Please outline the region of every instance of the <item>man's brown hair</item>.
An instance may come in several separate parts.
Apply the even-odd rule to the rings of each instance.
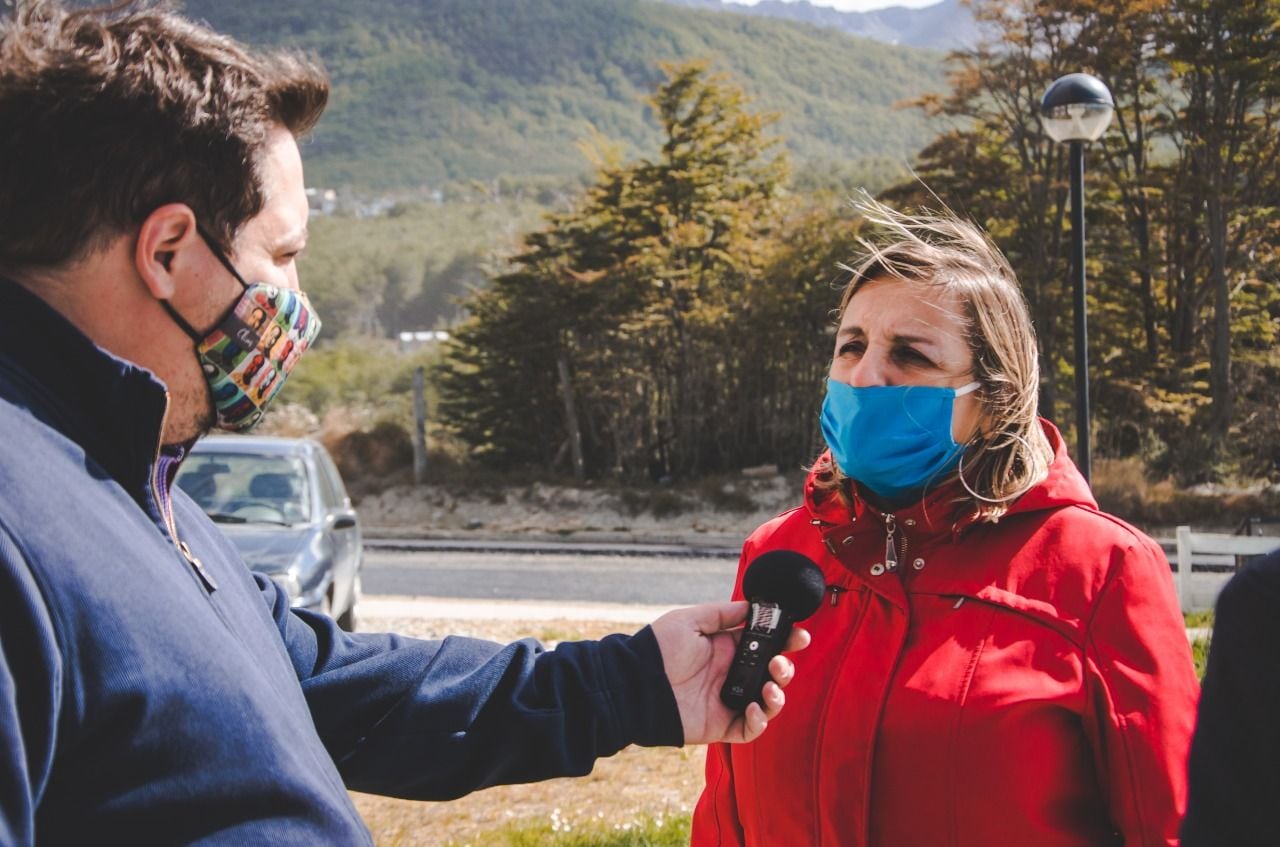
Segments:
[[[235,42],[154,3],[125,2],[106,8],[70,11],[54,0],[19,0],[11,18],[0,18],[0,271],[56,267],[98,248],[140,224],[155,209],[172,201],[190,205],[202,226],[227,249],[239,228],[264,208],[259,159],[268,131],[277,124],[300,136],[316,124],[328,98],[328,79],[316,63],[292,53],[253,54]]]

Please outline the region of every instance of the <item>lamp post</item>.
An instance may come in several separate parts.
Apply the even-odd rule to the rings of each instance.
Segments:
[[[1056,142],[1070,144],[1070,182],[1074,307],[1077,411],[1076,420],[1077,464],[1087,483],[1091,478],[1089,390],[1088,383],[1087,319],[1085,263],[1084,178],[1084,143],[1099,138],[1111,122],[1114,110],[1114,101],[1108,88],[1098,78],[1082,73],[1072,73],[1059,78],[1047,90],[1041,102],[1041,120],[1047,134]]]

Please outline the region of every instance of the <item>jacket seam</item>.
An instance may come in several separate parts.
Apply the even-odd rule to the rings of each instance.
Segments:
[[[1116,721],[1120,742],[1124,748],[1126,771],[1130,794],[1133,798],[1133,809],[1143,841],[1148,830],[1137,779],[1137,773],[1131,744],[1129,723],[1118,707],[1112,695],[1112,687],[1109,677],[1113,669],[1094,637],[1093,623],[1116,580],[1120,569],[1135,551],[1135,544],[1123,548],[1123,555],[1119,562],[1110,567],[1103,585],[1090,611],[1086,632],[1086,659],[1091,652],[1097,659],[1098,675],[1105,684],[1104,691],[1108,706]]]
[[[717,773],[712,795],[713,818],[716,828],[716,843],[717,847],[724,844],[723,826],[721,819],[723,814],[722,809],[722,803],[713,801],[720,795],[721,786],[724,782],[726,769],[732,766],[731,758],[724,749],[715,750],[708,748],[708,755],[720,755],[724,761]]]
[[[68,629],[62,615],[62,611],[57,604],[50,603],[49,588],[40,572],[31,566],[33,559],[30,553],[12,532],[6,522],[0,517],[0,532],[3,532],[22,559],[21,564],[30,576],[33,583],[39,591],[42,605],[49,618],[60,657],[66,669],[74,666],[68,653],[64,632]],[[66,695],[65,672],[59,678],[58,702],[65,708],[63,701]],[[65,719],[65,710],[61,719]]]
[[[971,657],[958,692],[958,712],[952,737],[949,746],[951,752],[953,781],[952,789],[949,793],[950,799],[950,815],[952,827],[952,844],[957,845],[961,844],[957,805],[957,787],[959,780],[958,748],[967,705],[967,699],[980,659],[991,639],[991,624],[997,611],[995,604],[984,604],[987,611],[987,633]]]
[[[826,735],[834,700],[828,692],[823,704],[822,713],[816,738],[818,742],[818,755],[815,755],[811,776],[812,781],[810,790],[815,809],[822,809],[821,787],[822,783],[821,775],[823,742]],[[844,667],[847,658],[867,617],[868,605],[874,601],[872,594],[868,589],[860,589],[859,594],[863,595],[854,624],[850,630],[835,668]],[[819,820],[814,820],[811,845],[820,847],[822,840],[822,828]],[[868,792],[870,783],[869,775],[866,783]]]

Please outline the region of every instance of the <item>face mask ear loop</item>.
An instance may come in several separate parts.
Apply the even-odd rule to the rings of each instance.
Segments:
[[[168,300],[158,300],[162,306],[179,326],[194,342],[199,343],[203,337],[184,320],[172,306]]]
[[[210,250],[219,261],[237,281],[241,284],[242,288],[248,290],[249,286],[231,262],[218,243],[206,229],[197,223],[197,231],[205,241]]]

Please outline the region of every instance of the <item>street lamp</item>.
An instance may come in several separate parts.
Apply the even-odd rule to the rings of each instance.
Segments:
[[[1056,142],[1070,144],[1070,181],[1074,299],[1077,411],[1077,464],[1087,483],[1091,477],[1087,335],[1087,314],[1085,276],[1085,233],[1083,188],[1084,162],[1083,143],[1098,139],[1110,124],[1114,110],[1114,100],[1108,88],[1098,78],[1082,73],[1072,73],[1059,78],[1047,90],[1041,102],[1041,119],[1046,133]]]

